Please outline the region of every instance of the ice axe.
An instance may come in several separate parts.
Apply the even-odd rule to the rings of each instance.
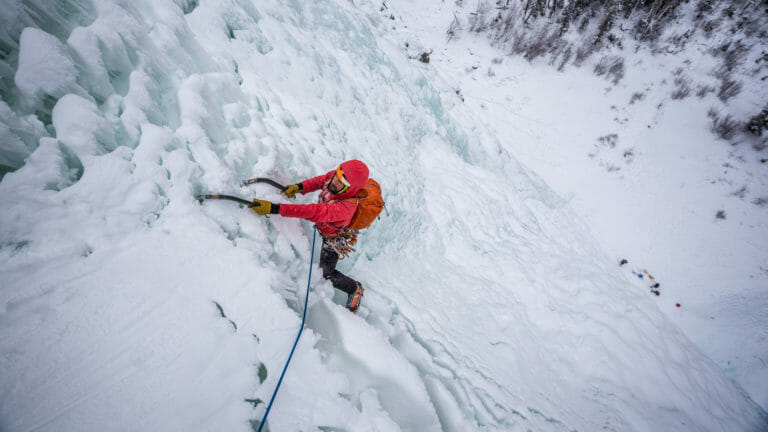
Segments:
[[[202,194],[195,197],[201,204],[204,200],[211,199],[217,199],[234,201],[249,207],[254,207],[259,205],[259,204],[234,196],[222,194]],[[283,191],[284,191],[288,188],[271,179],[257,177],[241,181],[241,185],[244,186],[257,183],[265,183],[270,185]]]
[[[260,183],[265,183],[270,185],[282,191],[286,191],[287,187],[271,179],[267,178],[261,178],[257,177],[255,178],[247,179],[241,181],[241,186],[246,186],[251,184]]]

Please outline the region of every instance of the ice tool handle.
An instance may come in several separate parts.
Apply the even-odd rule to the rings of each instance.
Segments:
[[[220,194],[202,194],[195,197],[201,204],[204,200],[211,199],[217,199],[234,201],[249,207],[259,206],[261,204],[255,203],[235,196]],[[275,187],[283,191],[287,190],[287,186],[282,185],[268,178],[260,178],[256,178],[248,179],[241,182],[242,186],[258,183],[265,183]]]
[[[205,200],[210,199],[214,199],[229,200],[234,201],[240,203],[249,207],[259,206],[261,204],[256,203],[237,197],[229,195],[217,194],[204,194],[196,196],[196,198],[201,204]]]

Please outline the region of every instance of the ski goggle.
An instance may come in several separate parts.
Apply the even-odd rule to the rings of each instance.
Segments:
[[[344,187],[337,192],[335,193],[342,193],[349,189],[351,185],[345,177],[343,172],[341,168],[341,166],[338,166],[336,170],[336,175],[339,180],[344,186]]]

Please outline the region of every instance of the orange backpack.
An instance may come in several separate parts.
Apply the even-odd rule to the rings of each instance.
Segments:
[[[370,177],[352,199],[357,202],[357,208],[351,220],[348,230],[355,231],[367,228],[378,216],[382,210],[385,204],[382,198],[380,185]]]

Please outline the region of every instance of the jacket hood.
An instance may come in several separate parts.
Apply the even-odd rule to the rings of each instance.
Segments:
[[[369,177],[369,169],[364,163],[358,160],[350,160],[344,162],[340,165],[345,177],[350,184],[350,188],[339,196],[349,197],[354,196],[357,192],[365,183]]]

